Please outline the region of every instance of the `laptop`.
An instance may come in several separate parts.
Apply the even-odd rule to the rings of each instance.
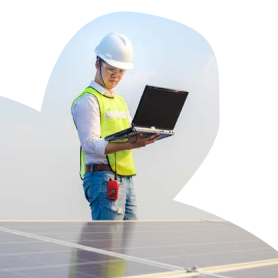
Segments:
[[[105,141],[111,141],[129,138],[141,134],[146,137],[156,134],[160,134],[159,140],[169,137],[174,135],[174,128],[188,95],[188,92],[184,91],[158,87],[146,85],[138,106],[130,128],[118,132],[105,137]]]

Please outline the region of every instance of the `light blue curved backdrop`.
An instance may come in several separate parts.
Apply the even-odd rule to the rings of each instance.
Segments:
[[[128,71],[116,91],[125,98],[133,117],[140,97],[146,84],[179,89],[189,91],[189,95],[175,129],[176,134],[173,138],[165,139],[145,148],[134,151],[137,174],[135,181],[138,199],[140,219],[216,218],[208,213],[172,200],[193,175],[208,153],[216,136],[219,123],[219,96],[217,63],[212,48],[206,40],[196,31],[180,23],[159,17],[138,13],[122,12],[105,15],[90,22],[75,34],[63,50],[51,74],[45,96],[41,113],[7,99],[0,98],[1,128],[3,132],[0,139],[1,158],[0,195],[0,219],[90,219],[90,209],[83,195],[82,183],[79,177],[79,140],[70,113],[70,108],[73,100],[89,83],[94,78],[95,46],[109,32],[124,33],[130,38],[134,46],[134,70]],[[15,81],[13,89],[20,90],[20,85]]]

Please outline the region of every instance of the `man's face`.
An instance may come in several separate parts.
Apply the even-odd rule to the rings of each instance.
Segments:
[[[108,89],[112,89],[117,86],[118,82],[119,83],[123,76],[125,72],[125,70],[123,69],[116,68],[102,61],[101,64],[101,69],[102,77],[107,88]]]

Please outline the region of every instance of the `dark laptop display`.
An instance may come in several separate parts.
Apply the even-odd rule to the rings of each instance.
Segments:
[[[164,88],[152,86],[147,85],[142,96],[140,101],[132,123],[132,127],[127,129],[105,137],[105,141],[110,141],[129,137],[134,136],[141,133],[145,136],[149,136],[153,134],[159,133],[160,135],[159,139],[161,139],[174,135],[174,131],[173,130],[175,126],[181,111],[188,95],[188,92]]]
[[[145,127],[149,128],[154,127],[157,129],[173,130],[175,126],[185,101],[188,94],[187,92],[180,91],[150,86],[146,86],[143,96],[142,96],[135,115],[132,123],[134,126]]]

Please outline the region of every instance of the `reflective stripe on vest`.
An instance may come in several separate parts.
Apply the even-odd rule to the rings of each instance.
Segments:
[[[125,102],[123,98],[117,95],[111,98],[104,96],[91,87],[87,87],[74,101],[71,107],[73,107],[77,100],[85,94],[90,94],[94,95],[97,99],[99,104],[100,110],[101,132],[101,138],[105,138],[107,136],[130,127],[129,119],[128,114],[128,110]],[[124,176],[131,176],[136,174],[135,169],[132,152],[128,150],[126,151],[121,151],[116,153],[116,166],[117,174]],[[80,176],[82,180],[85,172],[85,165],[86,161],[85,154],[80,146]],[[108,154],[107,157],[108,162],[112,171],[115,172],[115,153],[112,154]]]

